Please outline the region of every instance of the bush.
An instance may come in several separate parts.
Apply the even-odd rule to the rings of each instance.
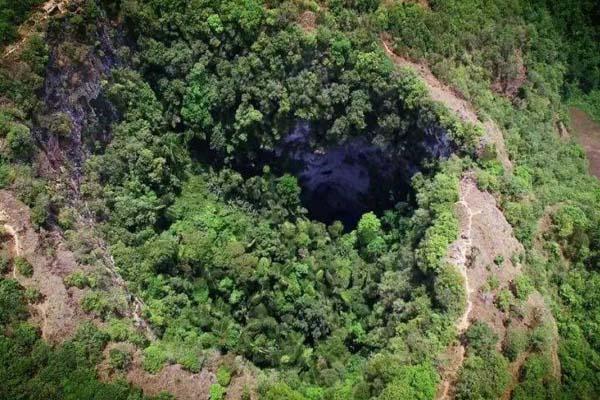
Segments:
[[[114,348],[109,351],[109,364],[112,369],[119,371],[124,371],[128,369],[131,363],[131,356],[128,352],[115,348]]]
[[[216,373],[217,381],[221,386],[226,387],[229,385],[231,378],[231,373],[229,369],[225,366],[220,366],[217,371]]]
[[[469,350],[477,354],[484,354],[493,350],[498,342],[498,336],[485,322],[477,321],[471,325],[465,333],[465,336],[467,340]]]
[[[519,275],[515,280],[514,285],[514,293],[517,298],[521,300],[525,300],[534,289],[533,285],[527,276],[523,275]]]
[[[16,123],[10,127],[6,138],[8,146],[14,159],[28,160],[33,153],[34,145],[30,130],[27,126]]]
[[[11,167],[11,166],[5,163],[0,161],[0,188],[5,188],[10,185],[14,181],[15,177],[14,171]]]
[[[212,400],[223,400],[226,393],[226,389],[220,385],[218,384],[212,384],[210,388],[209,395],[209,399]]]
[[[465,360],[460,372],[455,394],[456,400],[495,400],[499,399],[510,381],[510,375],[508,371],[508,363],[501,355],[496,352],[491,352],[483,356],[470,356]]]
[[[105,292],[95,291],[89,291],[84,297],[81,302],[81,306],[83,310],[87,313],[93,313],[99,317],[104,318],[115,309],[115,304],[110,302]]]
[[[33,276],[34,269],[32,265],[24,257],[18,256],[14,258],[14,264],[17,271],[19,273],[25,277],[29,277],[28,278]]]
[[[61,229],[66,230],[73,228],[76,222],[75,212],[72,208],[68,207],[64,207],[60,209],[57,219],[57,222],[61,228]]]
[[[0,250],[0,274],[5,274],[9,271],[10,263],[10,257],[8,251],[4,250]]]
[[[266,392],[261,398],[263,400],[307,400],[304,396],[291,388],[286,384],[282,382],[279,382],[270,386]]]
[[[455,266],[446,264],[439,270],[435,279],[434,286],[435,297],[439,305],[445,309],[451,316],[458,316],[464,309],[466,305],[466,296],[464,279]]]
[[[24,300],[23,289],[16,280],[0,278],[0,326],[14,322],[20,319],[24,318],[28,315],[26,306]]]
[[[518,356],[528,348],[529,344],[529,336],[526,330],[519,328],[509,327],[506,337],[503,344],[503,351],[507,358],[511,361],[515,361]]]
[[[156,373],[160,371],[168,360],[168,357],[166,353],[163,348],[157,345],[151,345],[144,350],[143,369],[151,373]]]
[[[508,312],[509,311],[512,304],[513,299],[512,292],[506,288],[501,290],[498,294],[496,298],[496,304],[499,309],[504,312]]]
[[[25,295],[24,293],[25,298],[28,302],[32,304],[36,304],[42,301],[43,300],[43,296],[41,292],[37,288],[33,287],[28,287],[25,291]]]
[[[550,349],[552,344],[554,334],[551,327],[548,323],[542,323],[534,329],[531,335],[531,344],[533,348],[537,351],[542,352],[546,351]]]
[[[33,223],[37,226],[44,226],[49,218],[50,212],[50,196],[46,193],[42,192],[37,195],[35,199],[33,207],[31,209],[31,219]]]
[[[76,287],[82,289],[90,286],[90,281],[87,275],[82,271],[75,271],[70,274],[64,278],[64,282],[67,287]]]

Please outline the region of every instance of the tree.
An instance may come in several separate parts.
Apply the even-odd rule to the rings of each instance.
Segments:
[[[6,279],[0,278],[0,325],[6,325],[26,317],[27,313],[27,310],[24,299],[24,291],[17,281],[10,279]]]
[[[377,238],[381,233],[381,223],[379,219],[372,211],[363,215],[359,221],[356,229],[359,242],[362,246],[366,247]]]
[[[477,321],[471,325],[465,333],[465,336],[467,340],[469,351],[473,351],[474,353],[482,356],[494,350],[498,340],[498,336],[485,322]]]
[[[452,316],[457,316],[462,312],[466,305],[466,296],[464,279],[455,266],[447,264],[445,264],[437,273],[434,284],[435,297],[438,304]]]
[[[34,143],[32,138],[30,129],[25,125],[14,123],[9,129],[6,138],[8,146],[14,159],[22,160],[26,160],[30,158],[34,149]]]
[[[377,400],[434,400],[438,382],[438,375],[432,365],[428,364],[421,364],[412,366],[404,366],[398,371],[397,375],[383,390]]]
[[[494,351],[491,351],[481,356],[477,355],[469,355],[464,362],[459,375],[459,379],[456,388],[456,398],[459,400],[495,400],[501,397],[502,394],[510,381],[510,375],[508,371],[508,363],[501,355]]]

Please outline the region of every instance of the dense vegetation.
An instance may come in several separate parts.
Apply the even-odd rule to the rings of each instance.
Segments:
[[[465,335],[468,353],[455,390],[458,399],[499,399],[510,381],[508,363],[530,351],[512,398],[593,399],[599,397],[600,277],[596,271],[600,241],[597,180],[587,174],[584,153],[576,144],[562,141],[555,132],[556,120],[566,121],[566,103],[577,104],[599,116],[600,60],[597,5],[594,1],[430,0],[430,8],[408,2],[349,1],[302,2],[143,0],[88,2],[51,22],[49,37],[59,41],[74,62],[99,45],[105,17],[121,21],[115,65],[103,83],[103,92],[116,110],[109,141],[85,137],[87,157],[79,195],[102,237],[107,239],[119,273],[145,302],[144,315],[159,338],[151,343],[124,336],[144,348],[144,369],[156,373],[167,363],[178,363],[196,373],[214,349],[243,356],[264,371],[259,391],[264,399],[433,399],[439,381],[437,356],[456,338],[454,323],[465,304],[464,282],[458,272],[442,262],[449,244],[457,237],[458,225],[453,209],[463,169],[476,169],[480,188],[494,192],[527,253],[522,257],[528,276],[514,283],[516,296],[526,298],[533,285],[552,300],[560,334],[561,383],[550,378],[547,332],[511,330],[499,353],[497,336],[486,324],[474,324]],[[271,156],[299,121],[311,126],[311,150],[317,151],[361,136],[416,166],[406,198],[386,211],[366,212],[355,227],[313,221],[302,204],[302,183]],[[66,113],[47,115],[40,97],[52,49],[41,36],[32,35],[18,61],[0,68],[0,133],[3,138],[0,182],[17,190],[32,209],[33,221],[44,229],[62,229],[73,238],[78,204],[63,186],[50,184],[31,169],[43,140],[40,130],[67,137],[73,122]],[[0,310],[3,395],[8,398],[141,398],[141,394],[122,383],[98,384],[94,370],[111,335],[88,325],[63,345],[51,349],[26,322],[23,290],[14,280],[0,280]],[[492,156],[472,161],[480,129],[462,122],[428,98],[426,89],[413,72],[396,69],[380,47],[380,34],[389,35],[398,52],[427,61],[436,75],[460,90],[485,117],[490,116],[502,127],[515,170],[506,172]],[[83,309],[111,323],[121,312],[85,273],[68,277],[68,285],[92,290],[82,301]],[[14,40],[14,28],[33,4],[22,2],[1,6],[0,23],[2,41]],[[423,145],[433,133],[439,140],[447,138],[454,155],[448,159],[436,159]],[[298,16],[308,10],[316,13],[316,30],[297,25]],[[222,397],[230,378],[223,375],[210,391],[215,400]],[[124,369],[128,356],[111,351],[111,366]],[[551,223],[543,238],[538,232],[538,221],[545,215]],[[511,310],[511,291],[497,301],[502,309]],[[516,90],[509,89],[525,70],[527,74]]]
[[[100,331],[93,325],[83,325],[74,337],[60,346],[53,348],[40,338],[38,330],[26,321],[29,316],[25,295],[26,290],[14,280],[0,278],[0,329],[4,332],[0,336],[0,375],[3,383],[0,389],[0,399],[93,399],[98,400],[107,399],[146,399],[139,390],[132,389],[124,382],[102,383],[97,380],[95,366],[102,358],[102,349],[109,339],[107,334]]]

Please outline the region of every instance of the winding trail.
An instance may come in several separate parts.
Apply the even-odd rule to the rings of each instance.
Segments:
[[[63,14],[67,11],[67,7],[71,0],[48,0],[43,4],[36,7],[43,15],[34,12],[21,26],[20,32],[21,38],[18,42],[12,44],[6,47],[2,56],[2,59],[8,58],[12,54],[20,50],[27,41],[39,23],[47,20],[54,12],[58,11],[59,14]]]
[[[473,307],[472,295],[475,291],[470,285],[467,270],[468,266],[468,262],[467,258],[473,247],[472,232],[472,226],[473,216],[481,215],[482,211],[478,210],[474,212],[464,198],[455,204],[461,205],[467,211],[468,221],[465,233],[460,236],[465,241],[460,248],[460,258],[458,261],[457,266],[465,282],[465,290],[467,301],[465,311],[461,317],[457,322],[456,327],[459,333],[461,333],[467,330],[469,326],[469,316]]]
[[[467,217],[467,222],[462,228],[459,241],[456,244],[454,257],[450,257],[463,278],[465,287],[466,301],[465,311],[457,321],[455,326],[459,335],[463,333],[469,328],[470,324],[469,317],[473,308],[473,296],[476,290],[471,287],[469,276],[467,272],[468,264],[468,258],[473,248],[472,230],[474,217],[482,214],[482,210],[473,211],[467,200],[472,187],[468,186],[466,192],[461,191],[460,195],[460,199],[456,204],[464,209]],[[456,348],[457,352],[456,356],[446,368],[447,374],[443,378],[441,384],[441,390],[438,399],[443,400],[450,400],[450,388],[457,377],[458,371],[464,360],[466,349],[461,342]]]
[[[22,252],[21,241],[18,233],[14,226],[10,224],[6,223],[3,227],[6,233],[12,237],[13,241],[13,245],[12,252],[11,256],[16,257],[22,257]],[[38,304],[34,307],[38,309],[38,310],[42,319],[41,331],[42,339],[47,340],[48,312],[49,303],[45,301],[45,302]],[[4,210],[0,210],[0,221],[9,221]],[[16,273],[16,268],[13,264],[12,275],[13,279],[18,280],[17,271]]]

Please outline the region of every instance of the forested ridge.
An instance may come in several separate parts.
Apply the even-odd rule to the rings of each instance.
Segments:
[[[80,324],[72,336],[49,341],[44,331],[49,303],[38,287],[41,269],[19,252],[19,232],[2,230],[0,260],[0,399],[169,399],[181,379],[198,379],[198,393],[176,393],[183,398],[232,399],[386,400],[443,398],[451,348],[465,349],[447,393],[455,399],[595,399],[600,397],[600,276],[597,271],[600,246],[600,184],[589,174],[586,154],[569,133],[568,107],[575,106],[600,120],[600,8],[595,1],[452,0],[408,1],[348,0],[307,1],[211,0],[73,0],[60,9],[40,6],[41,2],[0,2],[0,40],[4,46],[23,39],[18,51],[4,52],[0,64],[0,185],[28,206],[41,243],[39,251],[55,259],[68,250],[78,263],[68,269],[48,268],[60,276]],[[481,192],[490,193],[523,248],[509,257],[519,276],[503,281],[507,261],[500,253],[485,267],[490,278],[474,289],[448,258],[449,248],[465,235],[457,207],[465,179],[473,180]],[[492,119],[503,135],[511,166],[504,165],[486,136],[486,125],[463,119],[432,98],[418,71],[396,65],[389,51],[431,70],[454,94],[472,104],[481,123]],[[484,300],[488,310],[502,314],[501,331],[468,312],[469,288]],[[156,385],[147,383],[177,363],[179,376]],[[465,255],[465,269],[476,260],[478,248]],[[22,23],[34,27],[19,39],[16,27]],[[466,314],[466,331],[456,322]],[[47,11],[43,24],[31,21]]]

